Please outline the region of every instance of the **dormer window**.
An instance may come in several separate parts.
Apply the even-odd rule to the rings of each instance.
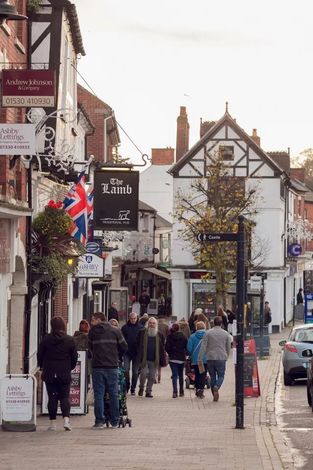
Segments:
[[[220,145],[219,148],[220,155],[223,161],[230,161],[234,160],[234,146],[228,146]]]

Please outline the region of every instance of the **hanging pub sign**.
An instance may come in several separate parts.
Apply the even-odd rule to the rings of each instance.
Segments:
[[[139,172],[135,171],[101,170],[96,170],[94,177],[94,214],[93,225],[95,230],[122,231],[134,231],[138,230],[138,199],[139,177]]]
[[[2,107],[55,107],[55,71],[51,70],[26,70],[20,69],[16,70],[4,69],[2,71]]]

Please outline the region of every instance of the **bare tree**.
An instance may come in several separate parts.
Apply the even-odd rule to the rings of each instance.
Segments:
[[[251,232],[254,226],[253,217],[256,213],[257,184],[247,184],[247,179],[243,177],[232,177],[230,166],[225,162],[220,154],[215,154],[206,168],[206,177],[193,180],[189,193],[180,192],[176,198],[176,212],[175,217],[182,225],[181,235],[184,240],[189,242],[193,255],[201,268],[207,269],[208,273],[203,279],[211,279],[215,274],[216,284],[216,293],[217,303],[225,303],[226,295],[230,282],[234,277],[234,272],[236,265],[236,242],[208,243],[199,243],[195,236],[200,232],[211,232],[216,233],[237,232],[238,215],[244,215],[247,219],[247,231]]]

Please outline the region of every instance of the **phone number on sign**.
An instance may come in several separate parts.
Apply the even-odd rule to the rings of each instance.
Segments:
[[[42,107],[40,106],[50,107],[54,106],[55,102],[55,101],[53,96],[49,97],[29,97],[31,96],[23,97],[13,97],[3,96],[2,101],[2,106],[11,107],[18,106],[22,107],[37,106]]]

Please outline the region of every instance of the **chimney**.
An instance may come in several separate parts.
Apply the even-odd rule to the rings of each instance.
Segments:
[[[259,146],[260,146],[260,138],[257,134],[257,129],[253,129],[251,138],[252,138],[253,141]]]
[[[162,148],[158,149],[158,148],[151,149],[152,154],[152,158],[151,161],[152,165],[170,165],[174,163],[174,149],[169,147],[167,148]]]
[[[176,149],[176,162],[179,161],[182,156],[188,151],[189,147],[189,128],[188,117],[186,111],[186,107],[181,105],[180,110],[180,114],[177,119],[177,126]]]
[[[201,138],[215,125],[215,121],[202,121],[202,118],[200,121],[200,138]]]

